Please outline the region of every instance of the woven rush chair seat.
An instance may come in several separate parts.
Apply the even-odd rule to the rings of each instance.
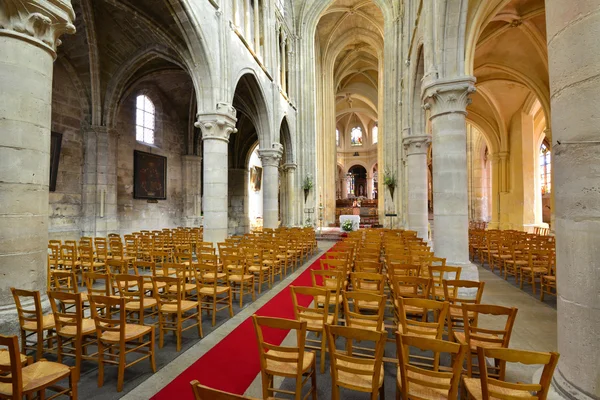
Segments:
[[[275,350],[270,350],[269,355],[273,357],[290,358],[290,362],[278,361],[270,359],[266,359],[266,369],[270,371],[275,371],[286,374],[293,375],[298,373],[297,369],[296,360],[290,357],[289,353],[279,351]],[[302,372],[309,370],[315,361],[315,353],[307,350],[304,354],[302,369]]]
[[[92,318],[83,318],[82,321],[82,334],[87,335],[94,334],[96,330],[95,323]],[[76,326],[67,326],[62,328],[61,333],[63,335],[75,335],[77,330]]]
[[[55,325],[54,316],[51,314],[47,315],[43,315],[42,318],[42,329],[44,330],[53,329]],[[38,329],[38,322],[36,321],[28,321],[23,324],[22,329],[30,331],[34,331]]]
[[[371,389],[373,385],[373,375],[358,375],[354,373],[350,373],[343,370],[339,369],[337,382],[351,386],[355,386],[363,388],[367,390]],[[362,370],[369,372],[373,372],[373,366],[369,365],[354,363],[343,360],[338,360],[337,363],[338,367],[343,367]],[[384,367],[382,363],[377,385],[380,386],[383,384],[384,376]]]
[[[431,400],[448,400],[448,390],[440,389],[419,385],[413,381],[412,382],[409,388],[409,396],[413,396],[416,398],[421,398]],[[409,370],[407,372],[409,379],[422,380],[438,385],[447,385],[450,380],[443,378],[430,376],[421,374],[416,371]],[[398,379],[398,386],[400,390],[402,387],[402,381]],[[401,376],[400,367],[397,367],[397,376]]]
[[[0,367],[10,367],[10,354],[8,350],[4,349],[0,349]],[[23,364],[27,363],[28,359],[28,357],[22,354],[19,354],[19,358],[21,363]]]
[[[483,400],[482,387],[480,378],[469,378],[465,377],[463,380],[463,384],[465,388],[470,394],[470,398],[476,400]],[[521,390],[510,389],[508,388],[494,387],[494,391],[497,391],[508,398],[515,398],[532,399],[531,393]]]
[[[471,338],[470,343],[471,350],[475,351],[479,347],[496,347],[500,348],[503,346],[502,343],[493,343],[489,342],[481,341]],[[460,331],[454,331],[454,336],[457,342],[463,344],[467,344],[466,339],[465,333]],[[501,340],[500,336],[492,334],[478,333],[477,335],[492,339],[497,339]]]
[[[134,324],[125,324],[125,340],[128,341],[147,334],[152,330],[151,326],[138,325]],[[100,339],[106,342],[111,342],[118,343],[120,340],[120,336],[119,332],[114,331],[110,332],[104,332],[100,337]]]
[[[35,390],[36,388],[48,386],[65,378],[69,375],[71,370],[68,366],[59,363],[47,361],[39,361],[37,362],[22,368],[22,374],[23,392],[27,392]],[[0,395],[8,396],[12,396],[12,385],[7,383],[0,383]]]

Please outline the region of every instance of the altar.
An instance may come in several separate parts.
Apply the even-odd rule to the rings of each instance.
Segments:
[[[340,215],[339,220],[339,221],[341,227],[345,221],[348,220],[352,221],[353,225],[353,229],[351,230],[355,231],[359,229],[360,225],[360,216],[358,215]]]

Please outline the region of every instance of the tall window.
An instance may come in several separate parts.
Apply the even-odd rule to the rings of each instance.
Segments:
[[[540,159],[540,166],[541,184],[542,194],[546,194],[551,192],[551,151],[545,143],[543,143],[540,148],[539,161]]]
[[[378,123],[375,123],[374,127],[372,129],[372,139],[373,144],[376,144],[378,141]]]
[[[340,130],[336,129],[336,146],[339,146],[340,142],[339,131]]]
[[[138,95],[136,102],[136,140],[142,142],[149,144],[154,144],[155,116],[155,109],[154,105],[146,95]]]
[[[356,126],[358,127],[354,127],[351,131],[351,145],[354,146],[360,146],[363,144],[362,129],[363,128]]]

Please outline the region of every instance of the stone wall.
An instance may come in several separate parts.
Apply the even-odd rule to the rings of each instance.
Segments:
[[[125,98],[120,106],[117,123],[118,140],[117,151],[117,210],[120,233],[126,233],[143,229],[149,230],[175,227],[183,225],[183,201],[182,156],[184,149],[185,122],[168,106],[172,103],[158,91],[149,86],[141,86],[139,90],[133,91]],[[133,199],[133,162],[134,150],[139,150],[167,157],[167,199],[152,203],[142,199]],[[136,96],[142,91],[153,101],[156,108],[155,146],[146,145],[136,141],[135,132],[135,104]]]
[[[52,102],[52,131],[63,134],[56,186],[56,191],[49,194],[49,239],[78,239],[81,234],[82,200],[82,180],[84,152],[83,147],[82,122],[84,117],[79,94],[71,78],[60,62],[56,62],[54,68]]]

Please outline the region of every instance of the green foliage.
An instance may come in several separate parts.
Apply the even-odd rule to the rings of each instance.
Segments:
[[[312,189],[314,184],[311,176],[309,175],[307,176],[306,176],[303,182],[303,189],[306,190],[310,190]]]
[[[386,169],[384,173],[383,180],[384,185],[391,189],[395,188],[397,184],[396,177]]]
[[[345,220],[341,225],[341,229],[346,232],[352,231],[353,229],[353,221],[351,220]]]

